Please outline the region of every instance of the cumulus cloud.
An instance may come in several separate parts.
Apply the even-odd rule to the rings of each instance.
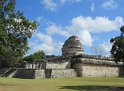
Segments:
[[[102,5],[103,8],[108,9],[114,9],[118,7],[118,3],[114,0],[106,0]]]
[[[83,0],[41,0],[41,4],[44,5],[45,8],[52,11],[56,11],[59,7],[67,3],[81,2]]]
[[[92,17],[88,17],[78,16],[80,17],[73,18],[71,22],[71,25],[66,27],[68,32],[72,35],[77,35],[80,39],[83,45],[90,46],[92,46],[93,40],[92,35],[91,37],[91,33],[106,32],[115,31],[119,29],[121,25],[122,26],[124,23],[124,21],[122,17],[117,17],[113,20],[108,19],[110,18],[104,17],[97,17],[93,19]]]
[[[70,34],[66,31],[65,31],[60,27],[54,24],[49,25],[46,29],[45,29],[48,35],[52,35],[57,34],[68,37],[69,35]]]
[[[78,31],[80,32],[76,35],[79,36],[80,40],[82,44],[88,46],[92,46],[93,40],[89,31],[87,30],[81,30],[83,31]]]
[[[33,53],[39,50],[43,50],[46,54],[53,54],[54,52],[53,40],[51,36],[41,33],[36,33],[35,36],[35,40],[34,41],[30,41],[29,44],[29,45],[32,49],[32,53]]]
[[[83,30],[85,29],[91,32],[109,32],[115,30],[116,30],[121,26],[124,24],[124,21],[122,17],[117,17],[113,20],[108,19],[110,18],[104,17],[97,17],[94,19],[91,17],[86,17],[80,16],[72,19],[72,24],[70,28],[70,30],[74,31]]]
[[[95,40],[93,39],[93,35],[90,34],[92,33],[96,33],[109,32],[118,30],[124,23],[124,22],[123,18],[118,16],[119,17],[115,17],[115,19],[110,19],[106,17],[98,17],[94,18],[90,17],[79,16],[74,18],[70,21],[71,23],[69,25],[65,26],[61,26],[54,23],[53,22],[48,25],[44,30],[45,30],[45,33],[36,33],[36,39],[39,41],[33,41],[35,42],[31,44],[35,47],[32,47],[34,51],[38,50],[42,50],[45,51],[46,54],[54,54],[57,50],[57,52],[61,52],[61,48],[63,43],[63,41],[59,40],[59,42],[56,42],[56,39],[52,38],[57,35],[62,35],[59,37],[65,37],[67,38],[69,36],[74,35],[78,36],[82,44],[86,46],[92,46],[92,45]],[[103,47],[101,48],[108,52],[110,49],[110,45],[105,43],[98,45]]]
[[[96,55],[107,56],[109,57],[110,56],[110,52],[112,45],[109,41],[105,41],[107,42],[103,42],[99,44],[96,46],[92,45],[94,46],[90,47],[91,49],[90,50],[90,54]]]
[[[43,34],[44,33],[37,33],[36,35],[38,39],[42,41],[44,43],[50,46],[51,44],[52,46],[53,41],[51,37],[51,36]]]
[[[55,49],[54,48],[53,46],[50,46],[44,43],[40,44],[36,44],[36,46],[34,46],[34,51],[43,50],[46,54],[51,55],[53,54]]]
[[[57,42],[54,40],[53,39],[50,35],[42,33],[36,33],[35,36],[36,37],[34,41],[30,41],[29,44],[30,48],[32,48],[31,52],[33,53],[39,50],[43,50],[47,55],[51,55],[55,53],[56,52],[60,52],[63,44],[60,40],[60,42]]]
[[[110,19],[106,17],[98,17],[94,18],[90,17],[78,16],[80,17],[73,18],[71,21],[71,25],[67,26],[63,26],[63,27],[58,26],[54,23],[52,23],[46,28],[45,29],[48,35],[59,35],[69,37],[67,36],[73,35],[77,35],[80,39],[83,45],[88,46],[92,46],[93,41],[94,41],[91,35],[92,31],[94,33],[100,32],[98,33],[102,32],[106,32],[115,31],[119,29],[121,25],[122,26],[124,23],[124,21],[122,17],[117,17],[113,20]]]

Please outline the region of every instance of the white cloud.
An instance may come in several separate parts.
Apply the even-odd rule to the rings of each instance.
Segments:
[[[80,37],[79,38],[82,44],[88,46],[92,46],[93,40],[91,36],[91,35],[88,30],[81,30],[83,31],[78,31],[80,32],[76,35]]]
[[[101,46],[104,48],[104,51],[109,52],[110,52],[111,48],[112,45],[109,43],[105,43],[98,45]]]
[[[46,54],[53,54],[55,50],[54,47],[55,49],[52,37],[48,35],[41,33],[36,33],[35,36],[36,37],[34,41],[30,41],[29,44],[29,45],[32,49],[31,48],[32,53],[33,53],[39,50],[43,50]]]
[[[56,11],[59,7],[67,3],[71,3],[80,2],[83,0],[41,0],[41,4],[44,5],[45,8],[52,11]]]
[[[93,33],[98,33],[115,31],[119,29],[124,23],[124,21],[122,17],[115,17],[115,19],[110,19],[106,17],[98,17],[94,18],[90,17],[78,16],[80,17],[76,17],[71,20],[71,24],[67,26],[60,26],[52,22],[45,28],[45,33],[36,33],[36,39],[39,41],[33,41],[35,42],[31,44],[35,47],[32,47],[34,51],[39,50],[44,50],[46,54],[54,54],[56,52],[61,52],[61,48],[63,43],[63,41],[56,42],[56,39],[53,39],[53,36],[60,35],[62,36],[60,37],[67,37],[71,35],[75,35],[78,36],[82,44],[86,46],[92,46],[92,45],[95,40],[94,40],[92,35],[90,34]],[[107,44],[102,44],[99,46],[102,46],[102,49],[106,50],[104,51],[109,51],[110,46]]]
[[[101,54],[101,55],[106,56],[110,56],[110,52],[111,48],[112,45],[108,42],[104,42],[106,43],[99,44],[98,48],[100,49],[98,49]]]
[[[54,42],[54,49],[55,47],[54,54],[55,52],[60,53],[59,56],[61,53],[61,49],[64,43],[60,41],[61,42],[56,43],[58,42]]]
[[[95,5],[96,4],[92,3],[90,9],[92,12],[95,11]]]
[[[83,0],[60,0],[60,3],[63,4],[68,3],[81,2]]]
[[[37,33],[36,35],[38,39],[42,41],[44,43],[50,46],[52,45],[53,41],[51,37],[51,36],[43,34],[44,33]]]
[[[106,0],[102,5],[103,8],[108,9],[114,9],[118,7],[118,3],[114,0]]]
[[[82,43],[84,44],[82,45],[91,46],[92,46],[93,40],[92,35],[91,37],[91,32],[95,33],[100,32],[108,32],[118,30],[120,27],[121,26],[124,24],[124,21],[122,17],[117,17],[113,20],[108,19],[110,18],[102,17],[97,17],[93,19],[92,17],[88,17],[78,16],[80,17],[73,18],[71,22],[71,25],[69,26],[67,26],[67,31],[72,35],[76,35],[80,38]]]
[[[52,11],[56,11],[58,6],[57,3],[54,2],[54,0],[41,0],[41,4],[43,4],[45,8]]]
[[[51,55],[54,54],[54,50],[55,50],[53,46],[50,46],[44,43],[42,44],[36,44],[36,46],[34,46],[34,51],[43,50],[47,55]]]
[[[122,17],[117,17],[113,20],[108,19],[110,18],[104,17],[97,17],[94,19],[91,17],[86,17],[80,16],[72,19],[72,24],[70,28],[71,32],[72,31],[84,30],[85,29],[91,32],[107,32],[111,31],[116,30],[121,26],[124,24],[124,21]]]
[[[52,24],[50,25],[45,29],[48,35],[52,35],[57,34],[68,37],[69,35],[70,34],[66,31],[62,30],[62,28],[58,26],[54,25],[56,24]]]
[[[96,46],[92,46],[91,49],[90,54],[95,55],[109,56],[108,57],[110,56],[110,52],[112,44],[108,41],[106,42],[101,43]]]

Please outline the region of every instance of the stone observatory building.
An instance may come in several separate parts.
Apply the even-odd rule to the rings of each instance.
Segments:
[[[65,42],[62,48],[62,56],[71,56],[78,55],[82,55],[83,53],[82,45],[78,37],[76,36],[72,36],[68,38]]]
[[[8,77],[25,78],[56,78],[73,77],[107,77],[124,76],[124,66],[121,62],[117,64],[114,62],[113,58],[100,56],[88,55],[84,54],[81,42],[80,41],[77,36],[72,36],[67,39],[62,47],[62,55],[60,56],[46,56],[46,58],[41,60],[39,60],[32,62],[23,62],[19,67],[6,69],[0,69],[0,76],[3,77]]]

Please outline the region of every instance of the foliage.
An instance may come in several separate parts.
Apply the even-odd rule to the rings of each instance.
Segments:
[[[16,65],[12,63],[14,63],[18,62],[23,55],[27,52],[28,48],[28,38],[32,38],[31,37],[33,33],[37,27],[37,23],[32,21],[31,21],[24,16],[22,12],[18,11],[15,10],[15,4],[16,4],[15,0],[0,0],[0,66],[3,67],[10,67]]]
[[[113,43],[111,51],[111,53],[115,60],[115,62],[124,62],[124,27],[123,25],[120,29],[121,33],[119,37],[118,35],[117,37],[111,39],[110,42]]]
[[[26,61],[33,61],[31,62],[36,61],[40,61],[40,60],[45,58],[45,53],[42,51],[37,51],[39,52],[35,52],[35,53],[25,57],[24,58],[23,60]]]

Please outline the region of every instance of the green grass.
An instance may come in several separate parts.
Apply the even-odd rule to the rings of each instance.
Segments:
[[[80,77],[76,78],[61,78],[45,79],[25,79],[9,78],[0,78],[0,91],[124,91],[124,78],[114,77],[113,78],[111,77],[94,78],[93,77],[91,78],[85,78],[85,77],[83,78]]]

